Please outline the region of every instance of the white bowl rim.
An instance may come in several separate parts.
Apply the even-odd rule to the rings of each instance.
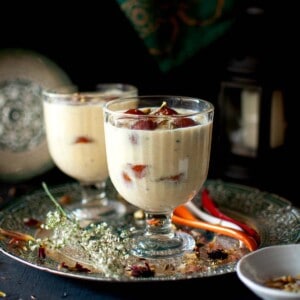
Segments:
[[[256,256],[260,253],[268,251],[272,251],[272,249],[289,248],[293,248],[295,247],[300,249],[300,244],[283,244],[279,245],[275,245],[264,247],[249,253],[242,257],[238,262],[236,266],[236,270],[237,274],[240,279],[247,287],[252,289],[253,293],[254,291],[258,294],[263,294],[272,296],[283,297],[287,297],[291,299],[300,299],[300,293],[298,292],[291,292],[273,288],[265,286],[253,280],[248,278],[244,273],[242,267],[243,269],[243,265],[248,258],[249,257]],[[299,272],[300,274],[300,269]]]

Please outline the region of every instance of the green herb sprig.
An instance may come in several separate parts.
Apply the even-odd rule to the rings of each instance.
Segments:
[[[59,211],[64,217],[68,218],[67,214],[61,206],[53,196],[50,192],[45,182],[42,182],[42,185],[46,193]]]

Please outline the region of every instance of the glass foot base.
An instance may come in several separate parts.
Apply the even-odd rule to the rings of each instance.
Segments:
[[[192,251],[195,246],[195,242],[194,238],[190,235],[186,233],[182,232],[176,232],[175,236],[172,238],[164,236],[157,236],[151,237],[146,235],[134,237],[133,245],[131,251],[133,255],[138,257],[152,259],[158,259],[169,258],[181,255],[188,251]]]
[[[125,205],[117,201],[109,200],[105,201],[105,204],[99,203],[99,199],[94,201],[88,202],[84,204],[75,204],[67,208],[77,219],[82,227],[86,227],[91,223],[108,222],[122,216],[126,213],[126,209]]]

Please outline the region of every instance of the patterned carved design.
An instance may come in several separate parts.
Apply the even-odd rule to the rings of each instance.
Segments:
[[[43,110],[41,96],[41,87],[35,83],[24,79],[16,79],[12,81],[1,81],[0,86],[0,150],[6,151],[19,152],[29,151],[33,149],[43,141],[45,137],[43,119]]]

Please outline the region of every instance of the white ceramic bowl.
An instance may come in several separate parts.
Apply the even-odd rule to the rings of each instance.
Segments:
[[[248,254],[241,258],[237,264],[236,271],[240,280],[259,297],[265,300],[300,299],[300,292],[289,292],[278,289],[266,287],[263,283],[267,280],[286,275],[296,276],[300,274],[300,244],[289,244],[287,245],[278,245],[262,248]]]

